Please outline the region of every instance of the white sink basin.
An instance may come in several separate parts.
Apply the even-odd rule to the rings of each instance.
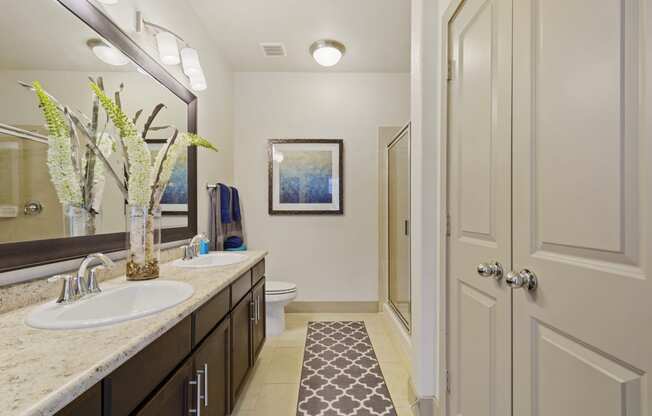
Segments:
[[[193,294],[194,288],[185,282],[158,280],[145,282],[131,282],[116,287],[104,289],[100,294],[66,305],[57,304],[54,300],[38,307],[27,316],[26,323],[30,326],[41,329],[74,329],[99,327],[135,319],[154,314],[174,306],[186,300]]]
[[[247,256],[242,254],[229,252],[211,252],[207,254],[195,257],[190,260],[179,259],[172,263],[174,266],[188,268],[205,268],[232,265],[246,260]]]

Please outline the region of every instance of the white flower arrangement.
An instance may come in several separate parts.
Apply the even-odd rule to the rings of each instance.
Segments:
[[[147,207],[151,213],[159,205],[164,191],[170,178],[177,159],[181,151],[185,151],[189,145],[193,145],[217,151],[215,147],[207,140],[195,134],[189,133],[179,133],[177,128],[159,151],[152,164],[151,155],[144,138],[152,120],[163,106],[158,104],[150,117],[143,133],[139,134],[134,121],[126,116],[118,104],[108,97],[102,89],[95,83],[91,83],[91,87],[114,125],[118,129],[126,154],[125,164],[128,168],[128,174],[127,199],[130,204]]]

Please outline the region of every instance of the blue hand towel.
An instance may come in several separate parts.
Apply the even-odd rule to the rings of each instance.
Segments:
[[[224,251],[247,251],[247,247],[246,244],[243,244],[242,246],[235,248],[224,249],[226,250]]]
[[[239,195],[238,191],[235,187],[231,187],[232,203],[232,216],[234,221],[240,221],[241,219],[241,213],[240,208]]]
[[[229,187],[223,184],[219,183],[218,184],[220,195],[220,202],[221,222],[224,224],[229,224],[232,222],[231,209],[231,199]]]
[[[232,236],[227,238],[224,242],[224,246],[225,250],[228,249],[232,249],[237,248],[243,245],[243,242],[242,238],[236,236]]]

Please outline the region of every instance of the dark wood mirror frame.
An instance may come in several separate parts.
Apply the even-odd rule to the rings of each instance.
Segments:
[[[188,105],[187,120],[187,131],[197,133],[197,97],[167,71],[109,18],[87,0],[56,0],[64,7],[122,52],[160,83]],[[126,233],[111,233],[99,235],[18,242],[0,244],[0,272],[8,271],[82,257],[93,252],[108,252],[124,250],[126,245]],[[188,147],[188,223],[186,227],[163,229],[162,234],[163,242],[183,240],[194,236],[197,231],[197,153],[196,147]]]

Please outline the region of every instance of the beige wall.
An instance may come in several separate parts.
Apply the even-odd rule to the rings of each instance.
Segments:
[[[285,280],[298,283],[298,301],[378,301],[378,126],[404,125],[409,119],[409,74],[295,73],[237,73],[235,85],[235,176],[244,206],[249,247],[269,249],[268,276],[269,280]],[[271,138],[331,138],[344,140],[344,216],[269,216],[267,210],[267,140]]]

